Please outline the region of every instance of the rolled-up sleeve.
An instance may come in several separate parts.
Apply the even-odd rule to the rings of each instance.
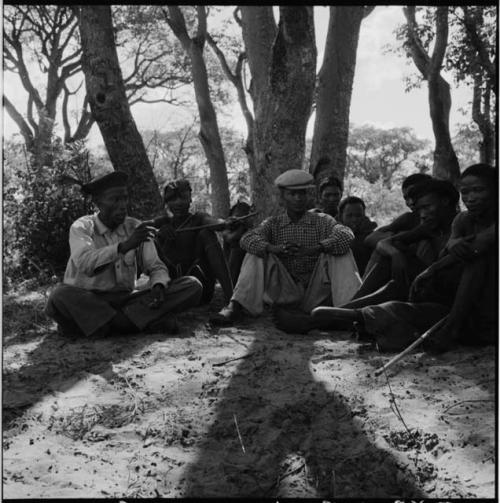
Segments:
[[[79,220],[74,223],[70,228],[69,239],[71,254],[71,259],[79,270],[88,276],[92,276],[98,273],[101,268],[107,265],[115,262],[118,258],[118,244],[116,243],[101,248],[97,248],[92,237],[92,223]]]
[[[336,221],[332,219],[324,219],[321,231],[322,236],[321,237],[320,243],[323,247],[325,252],[332,255],[342,255],[348,252],[351,244],[354,239],[354,234],[350,228],[341,224],[336,223]]]
[[[144,265],[145,272],[150,278],[150,285],[161,284],[165,287],[167,287],[170,281],[170,277],[166,266],[159,258],[153,241],[145,241],[141,247],[143,265]]]
[[[250,230],[243,235],[240,241],[240,245],[242,249],[251,254],[263,257],[266,253],[266,248],[268,244],[271,244],[272,228],[272,217],[263,221],[259,226],[254,229]]]

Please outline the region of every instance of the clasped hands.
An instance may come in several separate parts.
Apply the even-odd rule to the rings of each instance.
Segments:
[[[319,244],[312,247],[308,247],[291,242],[287,242],[280,245],[276,245],[268,244],[266,248],[267,252],[272,253],[277,255],[292,256],[302,256],[313,255],[323,251],[323,247]]]

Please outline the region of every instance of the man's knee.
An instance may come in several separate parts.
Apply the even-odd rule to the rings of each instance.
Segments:
[[[175,286],[177,293],[181,293],[187,297],[200,301],[203,291],[203,286],[200,280],[193,276],[182,276],[172,282],[172,286],[176,285]]]
[[[198,235],[198,239],[202,244],[205,249],[208,247],[215,245],[220,246],[215,232],[211,230],[208,229],[204,229],[200,231]]]
[[[62,284],[58,284],[52,291],[49,296],[45,309],[46,315],[53,317],[55,311],[59,311],[72,300],[69,300],[75,295],[75,291],[79,289],[70,285]]]

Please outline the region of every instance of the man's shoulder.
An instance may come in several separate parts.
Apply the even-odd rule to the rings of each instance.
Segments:
[[[328,214],[323,212],[319,209],[315,209],[307,212],[305,219],[310,222],[316,224],[324,223],[325,221],[330,222],[335,224],[339,222],[332,216]]]
[[[88,214],[90,215],[85,215],[80,217],[76,220],[75,220],[71,226],[72,229],[79,230],[91,230],[94,228],[95,222],[95,214]]]

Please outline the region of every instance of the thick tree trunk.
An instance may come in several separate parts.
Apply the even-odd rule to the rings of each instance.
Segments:
[[[318,76],[318,82],[316,104],[316,114],[310,162],[310,171],[317,181],[327,174],[333,174],[343,181],[345,171],[348,139],[350,106],[356,61],[356,56],[361,22],[365,14],[364,6],[341,7],[337,6],[330,6],[330,16],[323,63]],[[320,158],[322,162],[318,165]]]
[[[254,104],[254,151],[256,171],[252,179],[253,198],[257,211],[262,215],[269,215],[277,212],[279,205],[278,194],[273,184],[274,180],[280,173],[290,169],[302,169],[305,146],[305,134],[312,103],[315,78],[316,53],[312,7],[303,6],[293,7],[280,7],[280,21],[277,31],[272,14],[272,7],[242,7],[242,27],[252,76],[251,93]]]
[[[146,219],[158,212],[161,207],[161,198],[143,142],[132,117],[125,92],[122,74],[119,64],[115,45],[110,6],[81,6],[79,12],[79,24],[82,46],[82,67],[84,72],[91,111],[100,129],[111,161],[115,169],[126,172],[129,176],[130,211],[133,216]]]

